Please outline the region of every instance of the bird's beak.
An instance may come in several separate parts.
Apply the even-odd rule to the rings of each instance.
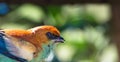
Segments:
[[[59,43],[64,43],[64,41],[65,41],[63,37],[59,36],[59,37],[56,38],[58,39],[54,39],[55,43],[61,42]]]

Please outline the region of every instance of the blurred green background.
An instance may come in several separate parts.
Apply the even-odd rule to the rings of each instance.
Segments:
[[[28,29],[36,26],[45,25],[51,25],[55,26],[60,30],[61,34],[65,39],[66,40],[64,44],[59,44],[55,49],[55,56],[52,60],[52,62],[117,62],[118,56],[117,50],[115,44],[111,43],[110,40],[108,33],[109,31],[109,26],[108,24],[111,17],[110,5],[106,4],[76,4],[72,5],[68,4],[64,5],[56,5],[42,6],[28,3],[20,4],[12,4],[0,3],[0,28],[3,29]],[[0,62],[4,59],[0,59],[1,60]]]

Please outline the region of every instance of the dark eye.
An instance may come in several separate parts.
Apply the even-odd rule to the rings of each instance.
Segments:
[[[50,32],[47,32],[46,34],[49,39],[52,35]]]
[[[55,39],[57,36],[49,32],[46,33],[46,34],[49,39]]]

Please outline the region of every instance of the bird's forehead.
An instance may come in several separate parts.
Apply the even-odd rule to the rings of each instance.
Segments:
[[[55,28],[53,29],[49,29],[48,32],[50,32],[55,35],[60,36],[60,32]]]
[[[53,26],[39,26],[34,28],[33,27],[32,32],[34,32],[44,30],[44,32],[50,32],[54,34],[59,36],[60,34],[59,30],[55,27]]]

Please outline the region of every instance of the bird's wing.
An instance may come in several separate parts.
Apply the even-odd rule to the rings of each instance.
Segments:
[[[26,62],[28,59],[28,61],[31,60],[32,60],[32,59],[34,55],[33,55],[36,49],[35,48],[32,44],[26,41],[19,39],[13,37],[6,34],[2,31],[0,31],[0,53],[8,57],[22,62]]]

